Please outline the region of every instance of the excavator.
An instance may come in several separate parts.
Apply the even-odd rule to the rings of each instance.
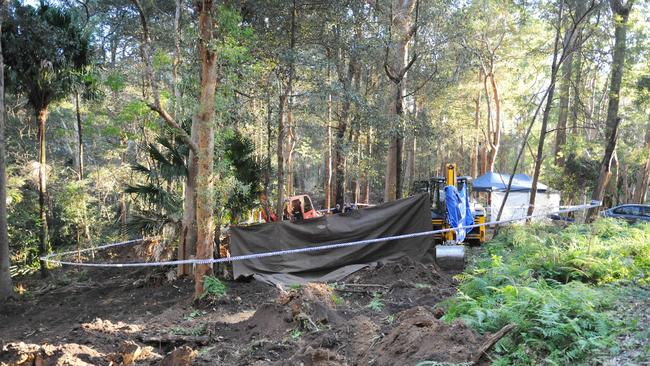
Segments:
[[[466,190],[469,201],[471,185],[471,177],[463,176],[458,177],[456,164],[446,164],[445,177],[434,177],[428,180],[418,180],[413,183],[412,193],[428,193],[431,201],[432,230],[451,229],[451,218],[448,213],[446,187],[454,186],[459,191]],[[464,234],[464,238],[458,238],[459,234],[455,231],[448,231],[434,235],[434,241],[436,245],[436,261],[443,267],[463,270],[465,257],[464,248],[461,243],[476,244],[480,245],[486,241],[486,226],[472,228]],[[474,224],[484,224],[486,220],[485,208],[478,204],[474,204],[470,206]]]
[[[429,180],[423,180],[415,181],[412,189],[414,193],[429,193],[431,201],[431,214],[433,230],[447,229],[450,228],[445,196],[445,187],[455,185],[459,191],[465,186],[467,190],[467,195],[469,198],[471,191],[471,177],[465,176],[457,177],[457,171],[456,164],[446,164],[446,177],[434,177]],[[472,244],[483,244],[486,240],[486,233],[485,226],[481,226],[470,230],[466,235],[463,241]],[[486,222],[485,209],[479,204],[474,204],[472,212],[474,219],[474,224],[482,224]],[[456,242],[456,232],[451,231],[434,235],[437,244]]]

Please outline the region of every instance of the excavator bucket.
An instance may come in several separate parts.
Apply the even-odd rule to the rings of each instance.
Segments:
[[[461,245],[436,245],[436,263],[441,269],[455,271],[462,271],[465,266],[466,257],[465,250],[465,246]]]

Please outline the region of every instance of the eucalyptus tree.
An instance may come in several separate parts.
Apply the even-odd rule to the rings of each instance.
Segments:
[[[389,201],[401,198],[401,189],[403,137],[400,135],[399,126],[403,117],[405,107],[406,83],[407,73],[417,59],[417,50],[410,52],[412,40],[417,36],[417,16],[419,8],[419,0],[407,0],[403,1],[395,0],[390,5],[390,20],[388,42],[386,47],[383,67],[391,84],[389,91],[389,97],[388,114],[393,116],[394,130],[390,139],[386,163],[384,200]]]
[[[4,65],[2,45],[0,41],[0,302],[12,295],[13,289],[10,270],[9,248],[7,216],[6,191],[6,165],[5,142],[5,115],[4,92]],[[2,37],[2,26],[5,9],[5,5],[4,0],[0,0],[0,40]]]
[[[625,63],[626,51],[626,40],[629,17],[633,4],[634,0],[629,0],[625,3],[621,0],[611,0],[609,1],[615,28],[614,37],[614,46],[611,69],[611,78],[609,90],[609,97],[606,121],[606,133],[607,142],[600,168],[599,177],[595,188],[592,194],[592,199],[602,201],[603,199],[605,188],[610,180],[612,160],[615,152],[621,119],[619,113],[620,93]],[[593,219],[597,212],[597,209],[590,209],[587,218],[589,220]]]
[[[46,162],[46,123],[50,104],[69,95],[72,89],[74,80],[73,74],[83,69],[91,61],[91,49],[88,34],[84,32],[70,10],[41,3],[39,8],[13,3],[3,38],[9,89],[18,94],[24,95],[35,114],[38,125],[39,147],[38,152],[39,223],[40,227],[39,246],[39,254],[44,256],[49,250],[46,204],[47,167]],[[47,273],[45,262],[41,262],[41,272],[44,277]]]

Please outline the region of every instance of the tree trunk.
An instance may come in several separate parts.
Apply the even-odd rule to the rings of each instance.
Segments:
[[[650,118],[649,118],[646,129],[644,149],[647,155],[645,164],[640,170],[637,176],[637,181],[635,191],[634,190],[633,202],[641,204],[645,202],[648,189],[650,185],[650,122]]]
[[[213,215],[215,198],[213,185],[215,179],[213,175],[214,139],[215,95],[217,80],[217,56],[212,46],[213,36],[213,17],[212,10],[213,4],[211,0],[202,0],[196,2],[199,13],[199,41],[199,53],[201,61],[201,86],[199,110],[195,117],[197,125],[198,164],[197,171],[197,206],[196,210],[197,222],[197,259],[212,259],[214,254],[214,224]],[[213,273],[211,264],[198,264],[195,269],[195,298],[202,294],[204,277]]]
[[[287,100],[287,145],[285,161],[286,161],[287,175],[287,196],[294,196],[294,160],[293,158],[296,141],[295,130],[293,124],[292,102],[292,98],[290,95]]]
[[[486,145],[484,142],[483,144],[479,144],[479,146],[481,157],[480,175],[482,175],[486,174],[487,170],[487,150]]]
[[[8,237],[7,211],[6,204],[6,181],[5,127],[4,80],[4,63],[2,51],[2,47],[0,44],[0,303],[12,295],[13,287],[10,272],[10,257]],[[0,0],[0,39],[2,34],[1,29],[4,13],[4,1]]]
[[[562,83],[560,87],[560,96],[558,117],[558,121],[556,130],[554,151],[555,163],[559,167],[563,166],[565,161],[563,149],[566,142],[566,132],[569,109],[569,105],[571,86],[572,62],[572,53],[569,53],[566,58],[562,66]],[[575,104],[572,108],[576,108]]]
[[[331,126],[332,120],[332,96],[331,92],[328,92],[327,115],[327,121],[326,119],[327,126],[326,130],[327,136],[327,149],[325,161],[324,187],[325,203],[325,209],[331,208],[331,195],[332,173],[332,130]],[[331,85],[331,72],[329,62],[328,65],[328,85]]]
[[[391,83],[389,90],[390,102],[388,114],[393,115],[397,130],[390,139],[386,165],[384,200],[389,201],[401,198],[402,179],[402,151],[403,139],[400,133],[404,106],[404,99],[406,87],[406,74],[416,58],[415,54],[409,62],[409,45],[416,31],[412,17],[417,5],[417,0],[394,0],[391,9],[393,15],[391,29],[396,31],[393,47],[396,51],[389,65],[389,49],[386,50],[386,56],[384,68]]]
[[[344,152],[345,138],[344,140],[345,134],[349,120],[351,101],[349,97],[343,97],[340,118],[336,131],[336,135],[334,151],[335,183],[335,203],[342,208],[345,202],[345,156]],[[347,91],[351,85],[350,81],[346,81]],[[352,70],[350,70],[348,78],[352,78]],[[351,64],[350,69],[354,68]]]
[[[405,151],[406,155],[405,174],[405,188],[408,193],[411,189],[413,182],[415,178],[415,159],[416,147],[417,141],[415,136],[409,136],[406,140],[406,144]]]
[[[551,80],[546,96],[546,103],[544,108],[536,156],[534,157],[535,161],[529,203],[527,213],[530,217],[534,212],[538,181],[541,170],[541,166],[543,161],[543,154],[544,144],[547,133],[547,128],[553,101],[553,97],[556,83],[557,76],[562,60],[560,56],[559,42],[561,34],[561,25],[563,17],[563,10],[564,2],[560,2],[557,19],[553,58],[551,69]],[[502,211],[508,194],[506,194],[500,211]],[[563,43],[563,52],[567,52],[567,46]],[[512,176],[508,185],[508,191],[512,183]],[[527,142],[528,136],[524,140],[524,144]],[[511,174],[514,176],[516,170]],[[519,163],[517,159],[516,164]]]
[[[278,169],[277,173],[278,189],[278,194],[276,208],[278,216],[281,220],[283,215],[283,207],[285,191],[284,187],[285,181],[285,176],[283,146],[285,137],[284,112],[286,106],[292,90],[294,67],[293,55],[291,55],[291,59],[288,66],[288,80],[284,91],[280,98],[278,116],[278,126],[277,155]],[[294,0],[292,8],[290,26],[290,41],[289,48],[292,53],[294,49],[296,40],[296,1]]]
[[[615,20],[615,36],[614,51],[611,69],[611,80],[609,92],[609,98],[606,123],[606,135],[608,140],[604,155],[601,164],[599,176],[596,186],[592,194],[592,200],[602,201],[605,188],[611,176],[611,164],[617,141],[618,130],[621,119],[618,115],[619,106],[620,90],[624,67],[626,47],[626,35],[630,10],[633,2],[629,0],[627,6],[622,5],[621,0],[610,0],[610,4]],[[591,208],[587,215],[587,221],[592,221],[597,213],[598,208]]]
[[[187,161],[187,167],[188,175],[184,183],[183,202],[183,213],[180,243],[178,249],[178,260],[188,259],[196,254],[197,235],[196,194],[196,185],[198,162],[197,154],[190,150]],[[188,276],[192,274],[192,266],[188,264],[178,266],[178,276]],[[191,128],[191,136],[195,143],[198,133],[198,125],[193,118]]]
[[[470,159],[470,172],[471,176],[475,178],[478,177],[479,163],[479,135],[480,127],[480,110],[481,92],[481,88],[478,88],[475,102],[474,135],[472,139],[472,147]],[[479,81],[483,80],[483,74],[482,69],[479,69]]]
[[[39,247],[39,256],[41,257],[49,253],[50,249],[49,245],[48,230],[45,199],[46,197],[46,185],[47,181],[46,176],[46,141],[45,137],[47,116],[48,116],[48,107],[45,106],[37,112],[39,147],[39,168],[38,172],[39,176],[39,182],[38,186],[39,190],[39,216],[40,224]],[[42,277],[47,277],[47,269],[46,262],[41,259],[40,264]]]
[[[182,112],[181,94],[179,84],[179,71],[181,63],[181,26],[180,24],[182,8],[182,0],[176,0],[175,3],[174,28],[174,39],[175,47],[172,72],[172,80],[174,96],[174,118],[178,121]]]
[[[581,49],[579,45],[575,52],[574,71],[575,75],[574,86],[572,89],[573,93],[573,101],[571,111],[569,115],[569,122],[571,129],[573,135],[577,135],[578,132],[577,123],[579,107],[581,105],[580,94],[582,79],[582,58]],[[577,44],[580,45],[582,42],[581,37],[579,36]]]
[[[184,130],[179,122],[166,111],[162,105],[160,98],[160,93],[154,73],[154,69],[150,58],[151,52],[151,41],[149,33],[147,21],[140,0],[131,0],[136,7],[140,18],[143,32],[143,37],[141,47],[142,58],[144,62],[146,74],[152,91],[153,103],[147,103],[148,107],[159,115],[169,127],[171,127],[188,146],[193,151],[198,152],[198,147],[189,134]],[[144,85],[143,87],[143,98],[144,96]]]
[[[266,89],[267,96],[266,100],[267,108],[267,112],[266,127],[267,131],[266,150],[266,166],[264,170],[264,194],[266,199],[268,199],[270,192],[270,179],[272,168],[271,164],[272,160],[271,153],[272,127],[272,113],[271,94],[270,81],[267,85],[267,91]],[[270,217],[269,212],[267,212],[267,217],[271,218]],[[268,200],[266,204],[268,207]]]
[[[281,221],[283,217],[283,207],[285,191],[284,190],[285,179],[284,164],[284,155],[283,150],[285,130],[284,121],[284,113],[286,101],[286,93],[284,93],[279,97],[278,112],[278,126],[277,149],[276,157],[277,161],[277,190],[276,213]]]
[[[77,148],[78,172],[78,176],[79,180],[84,180],[84,151],[82,129],[82,123],[80,111],[80,98],[79,93],[77,90],[75,93],[75,103],[77,126],[78,144]]]
[[[500,115],[501,117],[500,99],[496,82],[493,71],[492,69],[487,76],[490,82],[491,96],[494,102],[494,122],[493,129],[491,132],[491,136],[488,136],[490,148],[488,156],[487,166],[487,170],[491,172],[494,170],[494,166],[500,146],[501,132],[501,124]],[[489,104],[490,95],[486,89],[486,96]],[[488,118],[488,122],[490,125],[490,118]]]

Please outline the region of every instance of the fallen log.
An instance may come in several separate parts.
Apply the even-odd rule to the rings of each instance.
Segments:
[[[144,334],[137,337],[141,342],[148,344],[152,344],[161,345],[161,344],[178,346],[179,345],[190,344],[205,345],[209,344],[210,340],[211,339],[207,336],[175,335],[174,334],[154,335],[150,335]]]
[[[472,361],[473,364],[478,364],[482,356],[496,343],[516,327],[516,324],[508,324],[501,329],[495,333],[489,336],[481,345],[473,356]]]

